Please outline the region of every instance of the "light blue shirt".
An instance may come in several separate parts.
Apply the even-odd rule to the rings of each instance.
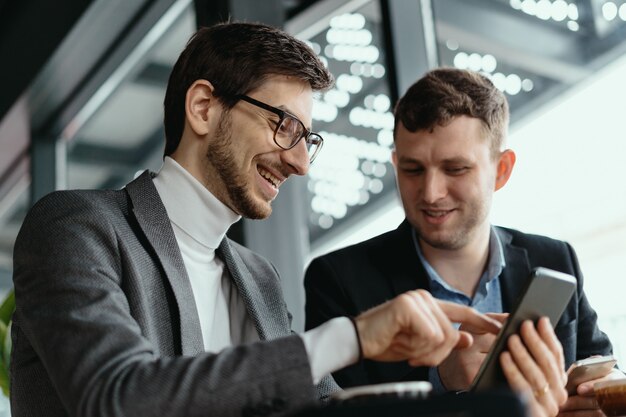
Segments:
[[[424,257],[420,248],[415,230],[411,231],[416,252],[427,273],[431,293],[435,298],[472,307],[482,313],[490,312],[499,313],[503,312],[499,277],[506,264],[501,241],[493,225],[490,231],[488,264],[479,281],[475,294],[472,298],[450,286],[435,270]],[[433,386],[433,391],[437,393],[447,392],[441,381],[436,367],[431,367],[429,371],[429,380]],[[456,323],[456,328],[461,324]]]

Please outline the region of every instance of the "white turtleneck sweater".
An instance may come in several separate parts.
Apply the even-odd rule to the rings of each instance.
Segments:
[[[166,157],[162,168],[154,179],[154,183],[169,216],[190,282],[199,316],[205,350],[209,352],[218,352],[226,347],[260,340],[259,336],[240,296],[221,260],[215,256],[215,251],[225,236],[226,232],[240,217],[208,191],[203,185],[172,158]],[[313,381],[317,382],[324,376],[355,362],[358,356],[358,344],[353,326],[347,318],[341,317],[332,320],[317,328],[301,334],[311,365]]]

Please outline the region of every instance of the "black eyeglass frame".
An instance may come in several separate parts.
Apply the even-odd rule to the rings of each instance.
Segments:
[[[260,101],[243,94],[235,95],[236,99],[245,101],[260,108],[271,112],[279,116],[279,120],[274,131],[273,139],[276,145],[285,150],[291,149],[297,145],[303,137],[305,141],[308,145],[312,145],[317,146],[312,154],[309,153],[309,163],[312,163],[322,148],[324,141],[322,137],[317,133],[307,128],[301,120],[293,114]],[[293,141],[288,147],[282,145],[277,141],[276,136],[282,124],[288,116],[296,121],[302,126],[303,132],[301,136]]]

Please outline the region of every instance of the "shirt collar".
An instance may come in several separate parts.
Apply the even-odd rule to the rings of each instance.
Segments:
[[[238,221],[240,217],[211,193],[194,177],[173,159],[169,157],[165,157],[162,168],[154,179],[154,184],[162,200],[171,222],[199,243],[211,249],[216,249],[224,238],[225,234],[232,224]]]
[[[481,278],[480,287],[484,285],[500,275],[506,264],[502,243],[494,226],[490,226],[489,253],[487,266]],[[420,247],[415,229],[412,227],[412,237],[415,249],[419,258],[427,273],[430,285],[436,283],[449,291],[458,292],[443,280],[435,270],[424,257]]]

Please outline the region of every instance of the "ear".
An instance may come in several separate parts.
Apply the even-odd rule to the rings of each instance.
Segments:
[[[392,161],[391,161],[395,169],[396,168],[397,170],[398,159],[397,154],[395,148],[391,150],[393,151],[392,152],[391,157],[392,157]]]
[[[503,187],[508,181],[511,175],[516,159],[515,153],[511,150],[507,149],[500,154],[499,159],[497,165],[497,173],[495,185],[495,189],[496,191]]]
[[[199,136],[205,136],[209,131],[209,111],[212,105],[216,104],[216,99],[212,94],[214,88],[208,80],[199,79],[192,84],[187,91],[185,103],[185,108],[186,118],[192,130]]]

